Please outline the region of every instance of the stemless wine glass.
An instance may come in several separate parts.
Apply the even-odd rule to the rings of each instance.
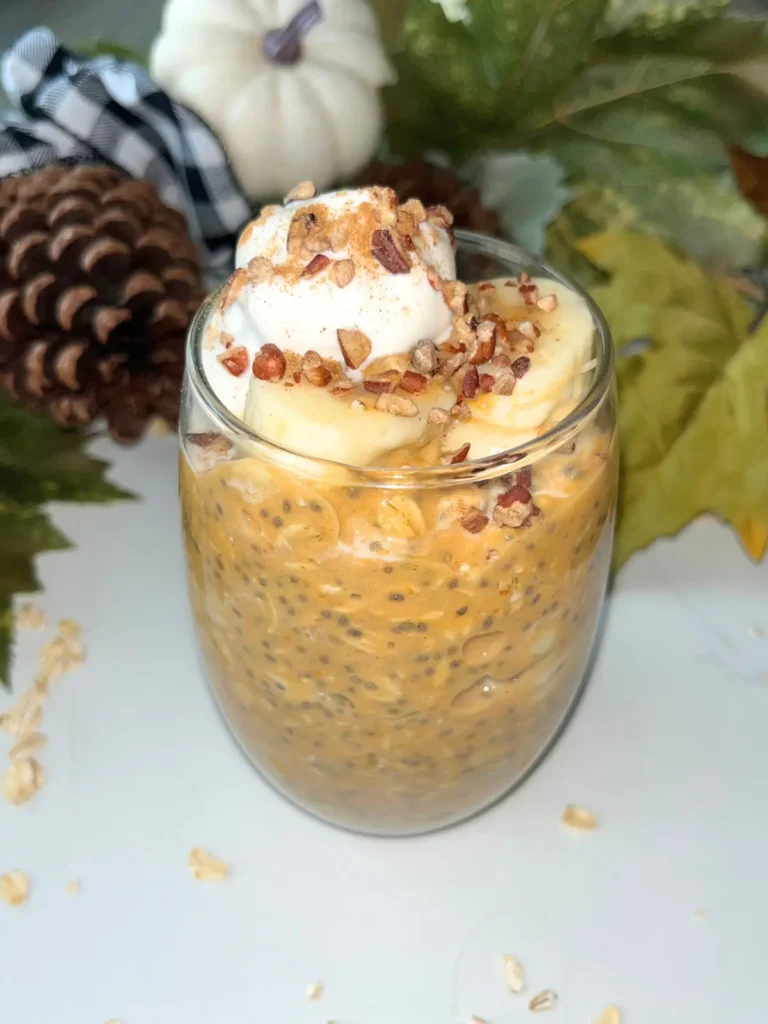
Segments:
[[[232,733],[259,771],[284,794],[310,812],[339,826],[374,834],[417,834],[459,821],[492,803],[519,782],[549,747],[577,699],[595,634],[608,574],[616,497],[617,451],[610,334],[601,313],[584,294],[594,321],[593,359],[584,398],[560,423],[523,447],[473,462],[423,469],[357,467],[296,455],[258,436],[228,412],[214,395],[201,364],[201,344],[215,300],[204,303],[190,330],[181,427],[180,485],[192,607],[208,679]],[[445,509],[472,503],[512,468],[529,468],[538,515],[522,530],[495,525],[470,534]],[[459,276],[467,282],[527,273],[577,287],[517,247],[468,232],[457,232]]]

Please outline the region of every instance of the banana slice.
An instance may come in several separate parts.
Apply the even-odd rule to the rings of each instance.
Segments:
[[[426,426],[428,413],[436,405],[449,409],[454,400],[452,393],[435,396],[410,395],[420,410],[415,417],[396,416],[375,409],[375,396],[362,391],[354,400],[334,396],[321,388],[305,385],[290,389],[254,378],[250,384],[244,415],[245,423],[263,437],[295,453],[356,466],[369,465],[384,453],[413,443],[420,438]]]
[[[511,320],[533,320],[541,332],[531,353],[527,353],[531,365],[523,377],[517,380],[513,394],[508,396],[490,394],[478,396],[472,403],[472,419],[456,424],[446,443],[451,449],[470,441],[472,446],[470,457],[475,459],[499,453],[528,441],[541,434],[570,412],[584,396],[589,382],[588,364],[592,355],[594,332],[591,315],[585,301],[568,287],[552,280],[540,278],[534,280],[540,296],[555,294],[558,301],[557,309],[549,312],[522,303],[516,286],[506,286],[502,280],[496,281],[492,308]],[[480,367],[481,372],[490,368]]]

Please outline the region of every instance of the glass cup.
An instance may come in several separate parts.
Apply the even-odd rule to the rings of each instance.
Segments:
[[[192,608],[209,683],[231,731],[254,765],[278,790],[303,808],[335,825],[371,834],[415,834],[456,823],[496,801],[518,783],[546,753],[577,700],[594,639],[609,570],[617,483],[617,448],[610,334],[593,302],[551,268],[514,246],[469,232],[457,232],[459,276],[467,283],[525,272],[565,283],[585,297],[594,320],[593,356],[586,393],[576,409],[545,434],[500,456],[424,470],[357,467],[296,455],[256,435],[227,411],[211,390],[201,363],[201,343],[216,297],[203,304],[190,330],[181,427],[180,488]],[[521,529],[489,525],[475,535],[462,528],[451,511],[460,500],[477,505],[483,490],[528,467],[534,501],[542,512]]]

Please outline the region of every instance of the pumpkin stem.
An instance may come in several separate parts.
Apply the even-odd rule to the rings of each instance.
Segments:
[[[322,18],[322,9],[318,0],[312,0],[303,6],[284,28],[270,30],[264,35],[263,48],[266,55],[272,62],[285,67],[298,63],[302,55],[302,39]]]

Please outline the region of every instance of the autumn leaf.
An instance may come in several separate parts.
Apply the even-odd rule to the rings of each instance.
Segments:
[[[712,513],[734,526],[752,557],[761,557],[766,545],[761,541],[768,519],[768,322],[750,335],[751,309],[728,282],[710,274],[654,237],[611,231],[580,242],[580,251],[611,276],[608,283],[595,286],[591,291],[610,322],[621,350],[637,338],[644,342],[639,352],[630,347],[617,363],[622,454],[620,509],[615,556],[617,567],[659,536],[673,535],[701,513]]]
[[[24,410],[0,391],[0,685],[8,685],[10,658],[13,640],[12,598],[14,594],[34,592],[40,588],[33,561],[38,553],[69,547],[69,542],[53,525],[41,506],[50,501],[104,502],[132,497],[105,480],[106,463],[89,455],[85,449],[88,434],[58,428],[50,418]]]

